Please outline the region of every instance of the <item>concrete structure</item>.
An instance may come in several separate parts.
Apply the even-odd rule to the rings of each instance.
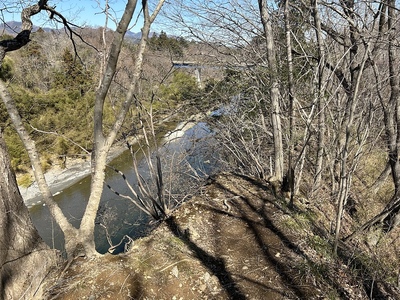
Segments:
[[[252,64],[253,65],[244,64],[233,64],[225,63],[227,64],[217,63],[203,63],[192,61],[172,61],[173,67],[176,68],[193,69],[199,87],[202,87],[202,83],[201,70],[206,68],[217,69],[225,69],[227,68],[244,70],[243,69],[253,68],[256,65]]]

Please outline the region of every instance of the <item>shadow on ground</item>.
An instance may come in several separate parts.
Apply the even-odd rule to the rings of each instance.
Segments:
[[[245,176],[221,174],[212,179],[207,187],[203,188],[202,194],[184,204],[149,236],[136,241],[128,253],[116,256],[106,255],[96,261],[78,261],[58,281],[52,291],[53,299],[163,299],[339,299],[369,299],[368,295],[373,294],[376,299],[390,299],[385,292],[380,290],[380,286],[371,281],[373,277],[366,275],[362,278],[349,268],[348,262],[357,263],[349,257],[351,251],[342,250],[338,260],[332,259],[327,226],[307,219],[302,223],[291,216],[295,215],[308,216],[309,212],[298,206],[295,211],[287,211],[284,201],[278,199],[266,184]],[[292,231],[290,226],[297,229]]]
[[[271,218],[284,208],[277,205],[275,198],[265,185],[246,177],[240,176],[230,176],[218,175],[204,196],[208,201],[195,201],[190,205],[195,205],[201,220],[193,222],[179,214],[167,220],[168,227],[173,234],[182,241],[207,270],[212,275],[217,277],[227,299],[280,299],[284,298],[297,299],[310,299],[315,295],[316,291],[314,287],[303,282],[296,270],[291,267],[297,265],[299,261],[308,259],[307,255],[300,250],[274,223]]]

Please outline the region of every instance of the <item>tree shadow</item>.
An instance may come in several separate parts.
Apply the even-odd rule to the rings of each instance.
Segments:
[[[217,277],[221,285],[227,293],[230,299],[236,299],[240,300],[242,299],[247,299],[236,283],[233,279],[231,273],[227,269],[224,260],[218,257],[215,257],[208,253],[193,242],[190,237],[190,232],[187,230],[182,230],[173,217],[169,217],[166,221],[167,226],[176,237],[183,241],[202,263],[211,273]]]
[[[270,243],[270,239],[276,239],[292,252],[306,259],[308,259],[306,254],[302,252],[297,245],[290,241],[281,230],[277,228],[269,218],[264,214],[263,210],[255,206],[250,199],[234,192],[219,184],[217,184],[220,189],[224,189],[228,192],[240,197],[234,200],[234,204],[237,209],[239,215],[235,216],[239,218],[246,223],[248,228],[250,229],[257,244],[258,248],[262,250],[265,260],[275,268],[283,283],[300,299],[307,299],[308,291],[294,280],[293,272],[291,272],[291,268],[280,262],[276,255],[276,242]],[[218,212],[225,214],[226,212],[222,211]],[[268,228],[268,232],[264,230]]]
[[[370,269],[361,261],[350,255],[355,252],[341,247],[339,253],[339,263],[324,263],[304,251],[300,245],[302,241],[291,233],[287,233],[276,220],[273,214],[288,215],[295,213],[304,214],[308,212],[299,208],[294,212],[289,210],[282,201],[277,200],[273,193],[266,185],[246,176],[230,175],[223,178],[217,178],[212,183],[214,189],[208,202],[199,201],[192,204],[203,214],[212,214],[205,218],[209,223],[206,228],[210,231],[198,234],[197,229],[186,224],[184,219],[171,217],[165,222],[171,232],[183,242],[209,272],[217,277],[219,282],[229,299],[247,299],[248,295],[263,295],[264,299],[276,299],[281,297],[291,299],[307,299],[314,298],[322,292],[318,289],[324,286],[328,291],[333,291],[341,299],[352,299],[352,294],[343,285],[343,280],[338,276],[341,266],[345,265],[355,270],[363,269],[363,273],[359,273],[360,283],[363,287],[365,294],[376,299],[385,299],[387,289],[382,282],[376,283]],[[330,234],[322,224],[310,221],[310,230],[316,235],[329,242]],[[250,267],[247,273],[243,267]]]
[[[386,283],[377,281],[372,274],[373,274],[373,270],[359,257],[353,255],[355,249],[351,249],[347,244],[341,244],[339,247],[338,259],[345,265],[358,272],[358,275],[361,276],[362,283],[365,293],[373,299],[387,299],[387,294],[389,294],[390,289]],[[312,260],[299,250],[297,246],[290,241],[288,237],[284,234],[274,225],[272,221],[265,212],[258,209],[249,198],[244,197],[240,195],[247,205],[254,213],[258,213],[263,219],[264,225],[279,237],[288,248],[295,253],[300,255],[309,262],[312,263]],[[334,278],[324,278],[325,281],[332,286],[343,299],[350,299],[351,297],[346,290],[344,290],[339,281]],[[265,254],[271,262],[276,263],[278,269],[282,271],[282,275],[287,283],[290,285],[295,283],[290,277],[290,272],[288,273],[284,271],[286,266],[282,266],[272,257],[268,253]],[[312,222],[311,227],[311,231],[316,235],[329,241],[329,233],[323,228],[321,228]],[[264,190],[268,187],[252,178],[242,175],[235,175]],[[245,212],[242,217],[247,222],[254,232],[255,236],[259,237],[259,230]],[[292,214],[291,212],[274,203],[274,206],[286,213]],[[257,238],[259,245],[262,246],[265,242],[261,239]],[[301,291],[295,289],[296,295],[301,296]],[[296,209],[298,212],[305,213],[297,208]],[[234,193],[231,189],[229,192]],[[223,185],[221,188],[225,188]],[[272,200],[266,200],[270,202]]]
[[[300,280],[296,279],[296,272],[285,261],[281,262],[277,256],[273,247],[271,247],[270,240],[277,239],[282,245],[282,249],[291,255],[298,256],[308,264],[312,264],[313,260],[305,253],[291,240],[292,238],[288,236],[279,229],[268,215],[273,210],[264,208],[267,203],[286,214],[292,214],[285,206],[279,204],[273,193],[267,186],[252,178],[242,175],[234,175],[248,182],[253,186],[257,186],[261,191],[265,192],[263,195],[247,189],[243,186],[238,186],[222,184],[218,181],[214,183],[219,188],[233,195],[233,203],[236,208],[236,212],[230,215],[245,221],[251,231],[258,246],[262,250],[265,260],[275,267],[282,281],[293,293],[297,297],[301,299],[307,299],[316,295],[316,287],[310,286],[306,286]],[[350,295],[346,292],[334,278],[323,278],[332,288],[334,288],[342,299],[350,299]],[[325,230],[313,224],[312,231],[325,235]],[[220,211],[221,214],[227,214],[224,211]],[[264,203],[260,203],[260,198]]]

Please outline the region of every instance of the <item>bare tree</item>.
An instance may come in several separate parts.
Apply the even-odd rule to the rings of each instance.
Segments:
[[[107,156],[123,123],[135,95],[143,61],[143,54],[145,50],[150,27],[165,1],[160,0],[154,9],[154,13],[150,14],[147,1],[143,1],[141,8],[143,14],[144,24],[142,30],[142,36],[136,54],[135,64],[131,80],[132,84],[127,91],[125,98],[116,117],[112,129],[106,134],[103,122],[103,110],[105,101],[110,89],[111,84],[116,73],[116,69],[124,37],[137,6],[137,1],[132,0],[127,3],[123,16],[119,22],[113,38],[107,58],[107,63],[99,86],[96,95],[94,111],[94,144],[91,162],[92,179],[91,184],[91,192],[85,212],[79,229],[73,227],[68,221],[58,206],[54,201],[44,177],[35,143],[25,130],[24,125],[13,100],[2,81],[0,87],[0,95],[7,108],[12,121],[29,154],[36,180],[52,216],[63,231],[66,243],[65,248],[69,259],[78,255],[97,256],[95,248],[94,233],[95,220],[103,189]],[[14,39],[1,42],[1,58],[3,58],[6,52],[19,49],[29,42],[29,36],[33,25],[29,17],[43,10],[48,11],[54,16],[60,18],[64,25],[68,25],[67,21],[46,2],[41,0],[39,3],[23,10],[22,16],[23,30]]]
[[[351,133],[354,125],[355,110],[358,99],[358,88],[360,83],[361,77],[367,55],[365,55],[357,72],[356,69],[358,62],[356,57],[358,53],[357,40],[357,35],[358,33],[355,26],[354,2],[347,2],[342,5],[343,13],[348,20],[350,33],[350,39],[346,42],[346,47],[349,52],[350,70],[350,78],[349,85],[345,88],[347,99],[345,112],[342,124],[344,131],[344,136],[341,137],[340,145],[340,159],[339,184],[337,216],[336,221],[335,234],[334,253],[337,254],[338,241],[341,228],[341,223],[344,206],[350,190],[352,178],[351,172],[354,171],[348,166],[349,162],[349,157],[352,135]]]
[[[386,215],[383,219],[383,222],[386,230],[390,230],[400,224],[400,163],[399,159],[400,135],[399,125],[400,121],[400,85],[398,75],[399,66],[398,65],[396,33],[398,19],[396,16],[396,0],[389,0],[386,7],[387,9],[387,24],[389,37],[388,44],[388,58],[389,70],[390,96],[389,105],[386,109],[385,113],[387,116],[385,125],[387,133],[389,161],[391,168],[393,181],[395,189],[392,199],[387,205],[381,214]]]
[[[325,63],[325,48],[323,40],[321,25],[321,21],[319,13],[319,0],[314,0],[313,4],[311,9],[314,23],[315,32],[317,40],[318,48],[318,59],[317,80],[317,84],[318,88],[317,91],[316,96],[318,103],[318,135],[316,165],[315,169],[314,184],[313,191],[318,191],[321,184],[322,179],[323,167],[323,163],[325,143],[325,120],[324,97],[323,93],[326,80]]]
[[[288,79],[288,87],[289,109],[289,127],[288,164],[286,176],[287,180],[289,186],[285,188],[290,192],[290,207],[294,207],[293,206],[295,187],[295,169],[296,167],[294,161],[294,142],[293,138],[294,130],[294,103],[295,99],[294,88],[293,62],[292,55],[292,36],[290,20],[289,0],[284,0],[284,11],[285,31],[286,39]]]
[[[356,234],[361,231],[368,229],[377,224],[382,223],[384,231],[389,231],[400,224],[400,163],[399,159],[400,133],[399,127],[400,117],[400,86],[398,76],[399,67],[397,53],[397,35],[395,34],[398,22],[396,1],[391,0],[387,1],[381,1],[379,8],[379,39],[386,35],[388,37],[387,44],[387,56],[389,91],[389,101],[386,103],[379,89],[377,92],[380,100],[384,118],[384,123],[386,136],[388,157],[394,188],[394,193],[391,199],[380,213],[375,216],[350,235],[346,239],[352,238]],[[375,75],[378,82],[380,82],[379,72],[374,64]],[[381,173],[385,179],[385,170]]]
[[[267,2],[262,0],[258,1],[261,22],[263,26],[267,51],[267,56],[268,66],[270,70],[270,97],[272,109],[271,114],[274,144],[274,173],[278,180],[282,180],[284,171],[283,162],[283,151],[282,130],[281,121],[280,100],[279,85],[277,64],[276,51],[271,18],[268,11]]]
[[[0,299],[33,299],[41,294],[40,286],[44,278],[49,274],[49,270],[60,262],[60,257],[56,250],[51,250],[40,237],[30,218],[29,212],[23,201],[17,185],[15,175],[10,166],[10,161],[1,131],[0,132],[0,230]]]
[[[142,37],[138,47],[131,85],[127,93],[123,104],[112,129],[106,136],[104,132],[103,117],[103,106],[111,83],[114,76],[118,60],[118,56],[122,45],[123,37],[128,27],[134,11],[136,7],[136,1],[129,1],[126,8],[126,12],[118,25],[110,50],[107,65],[99,88],[97,92],[94,110],[94,146],[92,154],[92,169],[91,192],[87,206],[81,224],[80,229],[82,237],[82,243],[89,253],[95,254],[94,233],[95,220],[100,201],[104,183],[107,158],[108,153],[120,129],[132,103],[137,88],[143,61],[143,56],[151,26],[162,6],[164,1],[160,0],[153,13],[150,15],[147,1],[143,1],[144,24],[142,30]]]
[[[136,177],[137,187],[128,181],[124,173],[116,169],[111,167],[116,172],[121,175],[129,189],[132,195],[122,194],[114,190],[112,186],[108,185],[106,186],[120,197],[130,200],[135,206],[158,222],[168,217],[171,209],[173,208],[171,204],[166,201],[163,173],[160,152],[155,131],[152,110],[152,105],[148,111],[138,99],[136,102],[136,109],[139,113],[139,128],[141,128],[141,134],[137,138],[138,149],[136,151],[133,145],[126,141],[128,147],[131,153],[134,172]],[[149,178],[146,178],[139,170],[139,161],[138,157],[143,157],[145,164],[148,168]]]
[[[282,180],[283,174],[284,157],[282,134],[282,117],[281,106],[284,99],[280,93],[280,80],[278,67],[276,39],[276,32],[273,32],[273,19],[270,15],[270,8],[266,1],[261,1],[238,0],[231,2],[218,2],[206,3],[202,1],[181,2],[177,5],[171,5],[167,18],[175,24],[179,24],[179,28],[182,32],[209,46],[213,52],[203,54],[202,58],[207,60],[207,63],[226,67],[231,73],[226,80],[234,80],[234,73],[243,73],[242,81],[235,87],[236,94],[224,95],[223,98],[233,102],[237,99],[245,100],[252,99],[255,108],[260,115],[259,122],[253,129],[254,134],[256,129],[262,131],[257,133],[258,137],[254,145],[251,139],[247,141],[249,145],[245,146],[244,144],[226,150],[232,154],[239,165],[246,161],[245,155],[249,154],[249,164],[252,160],[254,164],[248,168],[255,170],[255,175],[265,178],[269,175],[265,172],[270,167],[269,160],[262,161],[261,157],[271,157],[273,162],[270,175],[274,175],[278,180]],[[274,147],[271,153],[266,145],[272,137]],[[241,155],[239,149],[246,149]],[[247,142],[244,134],[242,142]],[[253,86],[249,87],[250,81],[252,81]],[[229,141],[227,145],[234,146]],[[221,139],[227,141],[226,136]],[[261,155],[259,151],[266,151]],[[258,157],[256,162],[253,157]]]
[[[16,105],[7,88],[4,82],[0,80],[0,95],[5,105],[16,130],[24,144],[30,158],[35,177],[47,205],[52,215],[63,230],[65,236],[69,241],[73,242],[77,234],[77,230],[70,224],[56,203],[53,201],[51,192],[46,183],[40,162],[40,158],[33,140],[29,135],[25,128],[21,117],[16,107]],[[6,52],[18,50],[20,48],[24,46],[30,41],[29,38],[33,25],[29,18],[47,7],[47,1],[40,1],[38,4],[24,9],[21,15],[22,21],[22,31],[14,39],[2,41],[0,51],[0,62],[2,62]]]

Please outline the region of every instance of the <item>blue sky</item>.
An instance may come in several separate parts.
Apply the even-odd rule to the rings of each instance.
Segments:
[[[105,0],[101,0],[97,1],[93,0],[71,0],[67,1],[57,1],[59,2],[56,7],[57,10],[74,23],[81,25],[83,24],[91,26],[104,26],[105,22],[105,16],[102,12],[105,6]],[[124,10],[127,0],[109,0],[110,11],[114,16],[119,17],[121,16]],[[109,26],[114,25],[113,22],[109,22]],[[54,1],[49,0],[49,4]]]
[[[56,5],[56,10],[64,15],[68,20],[77,25],[84,25],[97,27],[98,26],[104,26],[105,22],[105,16],[102,12],[105,5],[106,0],[49,0],[48,4],[52,6]],[[111,8],[110,13],[118,18],[121,16],[124,10],[127,0],[109,0],[109,5]],[[43,27],[50,27],[55,26],[48,22],[49,19],[46,13],[42,13],[39,15],[34,17],[33,21],[35,25]],[[20,21],[20,9],[14,8],[16,12],[13,14],[5,14],[6,21]],[[136,32],[140,31],[141,24],[131,29],[131,31]],[[115,29],[115,23],[110,21],[109,22],[108,27]],[[36,3],[38,0],[31,0],[30,3]],[[138,1],[139,5],[142,1]],[[136,12],[138,14],[138,8]]]

